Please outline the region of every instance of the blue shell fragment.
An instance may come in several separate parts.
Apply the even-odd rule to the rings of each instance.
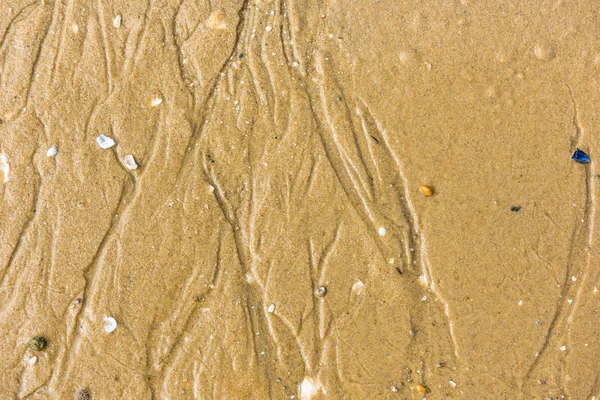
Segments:
[[[590,162],[590,158],[589,157],[586,153],[579,149],[576,149],[576,150],[570,158],[579,163],[585,164]]]

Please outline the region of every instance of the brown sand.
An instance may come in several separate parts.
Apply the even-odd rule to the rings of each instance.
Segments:
[[[224,0],[2,0],[0,12],[0,399],[588,399],[600,396],[600,296],[597,210],[600,109],[600,15],[597,1],[576,1]],[[591,155],[592,163],[579,164],[569,158],[577,147]],[[117,144],[104,150],[96,142],[101,134]]]

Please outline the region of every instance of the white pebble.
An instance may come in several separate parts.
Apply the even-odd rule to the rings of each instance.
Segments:
[[[4,176],[3,181],[4,183],[8,182],[9,178],[10,166],[8,162],[8,160],[5,154],[4,153],[0,153],[0,172],[1,170]]]
[[[321,391],[322,387],[320,383],[309,377],[305,377],[303,381],[300,383],[299,392],[299,396],[301,400],[310,400],[317,395],[319,391]]]
[[[163,99],[159,97],[158,97],[151,100],[151,104],[154,108],[155,107],[159,105],[163,102]]]
[[[112,332],[117,328],[117,324],[116,320],[112,317],[104,317],[104,328],[107,333],[111,333]]]
[[[270,32],[272,30],[272,26],[266,26],[265,30],[268,32]]]
[[[275,309],[275,304],[271,304],[271,306],[270,304],[267,310],[269,313],[273,313]]]
[[[380,236],[384,236],[387,232],[386,228],[382,227],[381,226],[378,230],[378,232]]]
[[[210,192],[214,192],[215,191],[215,187],[211,185],[209,187]]]
[[[55,146],[51,146],[47,151],[47,155],[48,157],[52,157],[56,156],[57,152],[57,150]]]
[[[29,358],[28,362],[30,366],[32,366],[37,362],[37,358],[38,357],[34,356],[30,358]]]
[[[102,134],[101,134],[97,137],[96,141],[99,146],[103,149],[108,149],[116,145],[116,142],[111,138]]]
[[[112,23],[114,28],[120,28],[122,20],[122,17],[119,15],[118,15],[114,17]]]
[[[130,170],[134,170],[138,168],[138,165],[133,156],[134,155],[128,154],[127,154],[124,159],[124,163],[126,167]]]
[[[454,382],[451,378],[449,381],[450,386],[453,386],[451,387],[456,388],[457,385],[456,382]]]
[[[352,292],[357,295],[359,295],[363,292],[365,285],[362,281],[359,280],[354,283],[352,287]]]
[[[567,348],[566,345],[562,345],[564,346],[560,347],[561,352],[562,351],[566,351]]]

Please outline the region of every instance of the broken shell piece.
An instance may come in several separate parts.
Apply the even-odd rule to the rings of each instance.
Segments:
[[[117,324],[116,320],[112,317],[104,317],[104,328],[107,333],[111,333],[112,332],[116,329],[117,325]]]
[[[37,357],[35,356],[32,357],[28,359],[28,363],[31,367],[32,366],[37,362]]]
[[[116,145],[116,142],[111,138],[102,134],[101,134],[97,137],[96,141],[99,146],[103,149],[108,149]]]
[[[316,380],[310,377],[305,377],[303,381],[299,384],[299,394],[300,400],[310,400],[318,394],[323,388],[321,384]]]
[[[120,28],[122,20],[122,17],[119,15],[118,15],[113,18],[112,23],[114,28]]]
[[[57,152],[57,150],[55,146],[51,146],[47,151],[47,155],[48,157],[52,157],[56,156]]]
[[[155,107],[159,105],[163,102],[163,99],[159,97],[158,97],[151,99],[151,106]]]
[[[271,304],[271,306],[270,304],[267,310],[269,313],[273,313],[275,309],[275,304]]]
[[[218,9],[212,12],[209,17],[206,24],[208,28],[213,29],[219,30],[226,29],[227,27],[225,23],[225,14],[222,10]]]
[[[130,170],[134,170],[138,168],[138,165],[133,156],[134,155],[128,154],[127,154],[124,159],[124,163],[126,167]]]
[[[363,292],[365,285],[362,281],[358,280],[360,281],[355,282],[352,287],[352,292],[357,295],[359,295]]]

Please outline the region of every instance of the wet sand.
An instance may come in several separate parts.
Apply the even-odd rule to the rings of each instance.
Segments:
[[[595,1],[414,2],[393,0],[319,1],[297,0],[7,1],[0,6],[0,399],[595,399],[600,397],[600,277],[597,216],[600,103],[600,18]],[[588,163],[570,158],[578,148],[590,157]]]

